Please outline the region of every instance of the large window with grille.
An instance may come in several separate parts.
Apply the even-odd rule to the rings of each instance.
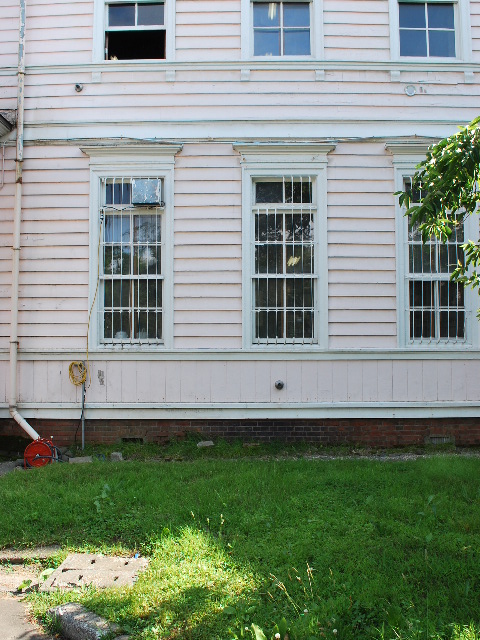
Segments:
[[[99,281],[101,342],[113,344],[157,344],[163,342],[162,315],[163,293],[162,238],[163,204],[161,200],[162,180],[154,178],[107,178],[102,180],[101,229],[99,251],[100,262]]]
[[[463,251],[461,246],[464,241],[464,233],[463,224],[459,224],[453,231],[447,243],[443,243],[432,236],[425,244],[418,229],[409,227],[408,236],[408,299],[409,337],[411,342],[432,343],[456,343],[465,341],[465,306],[463,285],[450,281],[450,275],[456,267],[459,260],[463,262]],[[421,196],[420,192],[412,191],[412,202],[418,202]],[[409,188],[411,184],[410,179],[405,179],[405,188]]]
[[[253,281],[253,341],[257,344],[311,344],[316,342],[315,309],[317,275],[315,264],[315,224],[316,210],[312,177],[307,176],[286,176],[279,178],[259,178],[253,180],[254,258]]]

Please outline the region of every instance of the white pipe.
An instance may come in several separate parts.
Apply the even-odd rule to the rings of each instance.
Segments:
[[[10,351],[10,398],[9,407],[10,415],[29,436],[35,440],[41,436],[34,430],[18,412],[17,407],[17,389],[18,375],[17,371],[18,353],[18,323],[20,236],[22,211],[21,207],[23,163],[24,129],[24,90],[25,68],[25,33],[26,11],[26,0],[20,0],[20,17],[19,40],[18,69],[17,110],[16,170],[15,175],[15,197],[14,201],[12,274],[11,312]]]

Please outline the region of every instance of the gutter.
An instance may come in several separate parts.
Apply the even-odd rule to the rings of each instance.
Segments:
[[[28,435],[34,440],[40,439],[39,435],[17,411],[18,359],[18,325],[20,250],[20,236],[22,212],[21,204],[22,192],[24,138],[24,93],[25,71],[25,34],[26,12],[26,0],[20,0],[20,17],[19,40],[18,70],[17,107],[17,130],[15,176],[15,196],[14,201],[12,274],[11,311],[10,352],[10,388],[9,411],[11,416]]]

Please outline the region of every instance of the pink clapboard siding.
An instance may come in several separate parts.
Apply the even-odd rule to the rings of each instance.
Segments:
[[[175,172],[175,290],[175,346],[179,348],[224,347],[241,348],[241,288],[242,274],[241,251],[241,174],[238,155],[233,150],[231,144],[187,144],[177,158]]]
[[[241,21],[240,6],[240,0],[176,0],[176,27],[175,36],[176,60],[181,61],[194,59],[198,61],[217,60],[238,60],[240,56],[240,25]]]
[[[336,348],[377,347],[389,348],[396,346],[395,210],[393,195],[394,189],[391,159],[385,152],[384,143],[356,144],[339,144],[334,153],[329,154],[328,185],[328,250],[329,278],[329,347]]]
[[[93,0],[71,0],[67,2],[63,0],[29,0],[27,4],[26,41],[26,65],[44,65],[90,63],[92,59],[93,35]]]
[[[318,404],[318,416],[322,416],[322,407],[334,404],[391,403],[408,406],[412,402],[436,403],[441,402],[474,402],[478,400],[478,389],[475,382],[480,374],[480,362],[474,359],[462,361],[455,358],[436,361],[424,360],[381,359],[321,360],[297,360],[285,361],[257,360],[253,356],[251,360],[150,360],[146,361],[108,360],[95,360],[90,362],[92,383],[87,392],[87,401],[92,409],[106,405],[131,407],[137,404],[167,409],[171,406],[183,407],[204,403],[211,409],[226,403],[235,406],[241,403],[274,405],[288,403],[293,409],[297,405]],[[68,371],[69,359],[43,361],[23,359],[19,362],[20,402],[28,408],[44,403],[61,405],[67,408],[76,408],[81,400],[81,392],[69,380]],[[0,405],[6,401],[8,390],[8,362],[2,361],[0,365]],[[280,378],[286,383],[281,393],[275,389],[274,382]]]
[[[0,34],[0,69],[10,67],[16,67],[18,62],[19,17],[19,3],[15,0],[2,0],[1,9]]]
[[[388,0],[368,0],[361,3],[360,10],[358,0],[349,0],[340,2],[336,0],[324,0],[324,36],[325,58],[329,60],[357,60],[380,61],[388,59],[390,55],[389,9]]]

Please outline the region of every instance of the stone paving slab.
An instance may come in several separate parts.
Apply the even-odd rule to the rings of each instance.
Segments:
[[[0,563],[21,564],[36,559],[45,560],[58,553],[62,548],[56,544],[51,546],[43,546],[30,549],[10,549],[8,548],[0,550]]]
[[[51,640],[51,636],[47,635],[43,632],[33,623],[28,620],[26,608],[22,602],[10,597],[0,597],[0,636],[2,640]]]
[[[148,560],[143,558],[110,557],[92,554],[71,554],[66,559],[47,579],[40,587],[40,591],[54,591],[58,589],[72,589],[85,587],[91,585],[101,588],[133,585],[139,573],[147,568]]]
[[[54,618],[60,627],[62,636],[68,640],[99,640],[109,633],[118,633],[118,625],[110,624],[100,616],[88,611],[82,605],[75,603],[68,603],[49,610],[50,615]]]

